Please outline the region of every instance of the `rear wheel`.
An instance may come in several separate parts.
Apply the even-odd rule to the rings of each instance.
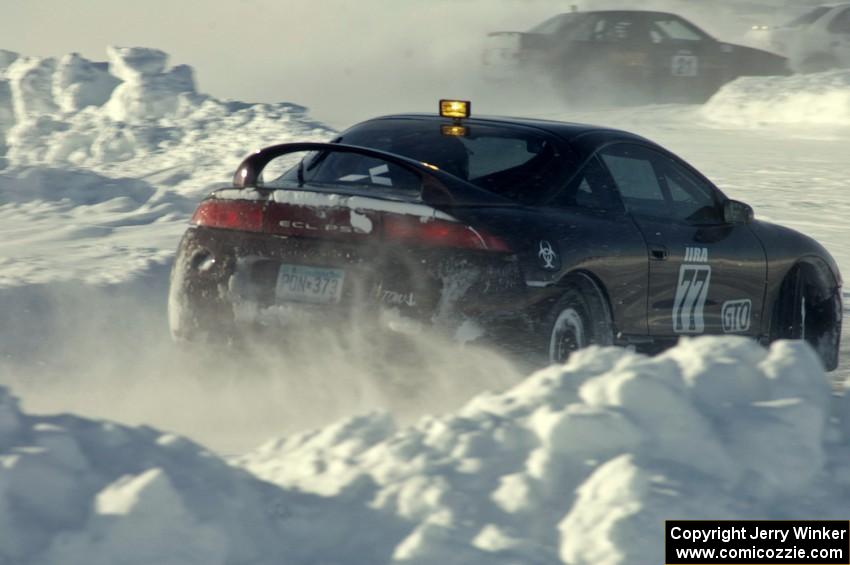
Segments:
[[[613,333],[610,312],[605,298],[593,282],[586,280],[579,284],[569,286],[552,307],[545,318],[546,338],[543,345],[549,363],[563,363],[577,350],[592,345],[611,345],[613,341]]]

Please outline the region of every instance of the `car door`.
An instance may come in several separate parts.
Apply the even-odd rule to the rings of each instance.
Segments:
[[[556,280],[571,272],[590,273],[602,283],[608,297],[616,329],[621,336],[645,336],[647,332],[646,316],[648,264],[646,244],[637,226],[628,219],[610,176],[596,156],[585,161],[573,177],[540,208],[545,216],[544,222],[555,238],[553,249],[558,255],[558,273],[546,273],[545,257],[541,252],[535,255],[539,277],[551,276]]]
[[[569,82],[591,82],[602,85],[616,83],[621,85],[642,86],[646,83],[648,65],[647,44],[647,31],[644,24],[644,19],[639,12],[613,11],[589,14],[581,20],[559,32],[556,39],[558,47],[555,53],[556,62],[566,71],[563,78]],[[600,90],[596,95],[604,95]],[[632,92],[625,95],[633,96]]]
[[[689,335],[730,333],[756,335],[761,325],[766,279],[766,259],[762,245],[746,224],[729,225],[723,221],[722,207],[725,197],[710,183],[680,160],[659,149],[638,143],[624,142],[605,146],[598,154],[612,177],[627,210],[645,238],[649,252],[649,270],[647,314],[650,335],[662,337]]]
[[[723,82],[723,77],[727,66],[728,53],[724,53],[722,45],[695,26],[673,14],[652,14],[647,16],[648,41],[651,54],[652,80],[660,91],[658,99],[675,100],[689,100],[706,98],[715,92]]]

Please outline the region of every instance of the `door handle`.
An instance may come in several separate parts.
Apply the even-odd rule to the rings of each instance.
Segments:
[[[654,245],[650,247],[650,256],[652,260],[662,261],[666,260],[668,256],[668,252],[666,247],[662,245]]]

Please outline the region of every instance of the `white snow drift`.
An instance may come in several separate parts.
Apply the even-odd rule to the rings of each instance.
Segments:
[[[787,124],[849,127],[850,123],[850,70],[837,70],[823,73],[794,75],[785,77],[743,77],[725,86],[705,104],[701,114],[712,121],[740,126],[757,126],[763,124]]]
[[[307,118],[305,108],[292,104],[251,104],[221,100],[196,92],[193,70],[184,64],[168,69],[166,53],[155,49],[108,47],[108,62],[91,62],[76,54],[55,58],[22,57],[6,51],[0,59],[0,134],[5,132],[8,164],[12,167],[37,165],[78,166],[128,176],[141,176],[169,169],[172,185],[193,174],[195,183],[227,179],[227,174],[252,149],[294,138],[327,138],[330,130]]]
[[[7,235],[0,243],[0,286],[48,282],[56,279],[113,282],[128,280],[153,263],[164,264],[171,257],[196,201],[213,186],[226,186],[239,161],[258,147],[295,140],[327,140],[332,131],[307,117],[305,108],[292,104],[251,104],[221,100],[196,92],[192,70],[184,64],[168,69],[166,53],[155,49],[112,47],[107,49],[108,62],[91,62],[76,54],[55,58],[24,57],[8,51],[0,51],[0,170],[0,217]]]
[[[137,429],[70,416],[35,417],[20,413],[15,400],[0,388],[0,528],[0,562],[33,563],[311,564],[316,563],[526,563],[617,564],[662,562],[664,518],[794,518],[803,515],[842,519],[850,502],[850,457],[842,447],[850,439],[833,409],[829,384],[814,354],[803,344],[783,342],[768,351],[743,338],[702,338],[687,341],[655,359],[613,348],[584,350],[565,365],[542,370],[503,394],[483,394],[453,415],[426,418],[413,427],[398,429],[388,415],[379,413],[356,417],[325,428],[270,442],[228,464],[189,440],[143,427]]]

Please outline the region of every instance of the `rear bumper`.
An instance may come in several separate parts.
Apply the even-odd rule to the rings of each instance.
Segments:
[[[376,319],[387,313],[452,331],[468,320],[474,321],[486,331],[529,319],[529,305],[540,291],[526,286],[516,258],[508,254],[477,251],[358,245],[315,239],[272,236],[192,226],[181,241],[172,271],[169,301],[169,317],[172,333],[176,339],[195,339],[199,334],[228,333],[247,327],[270,327],[326,321]],[[281,299],[278,289],[278,277],[282,264],[343,270],[345,274],[341,294],[334,303],[314,304]]]

